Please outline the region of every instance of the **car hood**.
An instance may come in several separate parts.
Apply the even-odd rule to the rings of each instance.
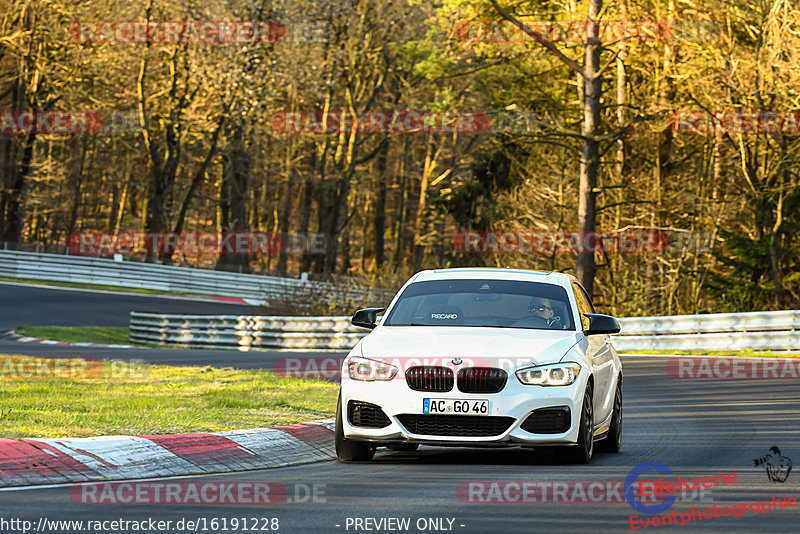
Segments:
[[[361,355],[368,358],[384,359],[388,358],[441,359],[450,360],[454,358],[469,359],[476,365],[486,360],[490,363],[499,358],[512,359],[519,365],[558,362],[579,340],[579,333],[572,331],[542,330],[509,328],[465,327],[426,327],[404,326],[400,327],[378,327],[361,341]]]

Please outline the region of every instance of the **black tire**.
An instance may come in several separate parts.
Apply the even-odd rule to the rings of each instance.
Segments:
[[[349,440],[344,437],[343,430],[341,396],[340,392],[337,404],[335,431],[335,449],[338,460],[343,462],[352,461],[370,461],[374,456],[376,447],[368,442],[364,442]]]
[[[387,445],[388,449],[397,452],[413,452],[417,450],[420,444],[414,443],[400,443],[398,444],[391,444]]]
[[[612,453],[617,453],[621,450],[622,430],[622,378],[620,375],[616,389],[611,423],[607,437],[598,442],[597,447],[597,451]]]
[[[584,395],[580,419],[578,441],[576,446],[572,446],[565,448],[564,453],[566,458],[570,463],[583,464],[589,464],[592,458],[594,449],[593,430],[594,421],[593,416],[593,391],[591,383],[587,385]]]

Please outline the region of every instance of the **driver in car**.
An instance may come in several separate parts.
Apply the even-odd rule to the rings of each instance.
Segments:
[[[548,327],[553,328],[562,328],[561,317],[559,316],[555,316],[555,311],[550,300],[546,298],[533,297],[529,306],[528,312],[543,320]]]

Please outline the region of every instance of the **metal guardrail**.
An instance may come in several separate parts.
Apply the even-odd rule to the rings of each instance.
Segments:
[[[307,298],[335,300],[342,302],[346,299],[365,299],[374,294],[390,298],[388,291],[381,289],[366,290],[348,285],[248,274],[244,274],[153,264],[88,257],[0,250],[0,276],[28,279],[105,285],[123,288],[139,288],[206,295],[215,295],[264,300],[286,300]]]
[[[676,334],[691,334],[729,332],[749,332],[787,330],[800,330],[800,310],[785,310],[781,311],[690,315],[655,317],[627,318],[618,319],[623,330],[620,335],[643,335]]]
[[[742,332],[645,336],[615,336],[613,343],[616,349],[622,351],[655,350],[743,350],[747,349],[758,350],[800,350],[800,331],[788,332]]]
[[[150,343],[199,348],[225,348],[243,350],[348,350],[367,334],[366,330],[350,325],[350,317],[297,317],[162,315],[132,312],[130,322],[130,341],[136,343]],[[612,339],[617,350],[629,351],[642,350],[800,350],[800,311],[779,311],[736,314],[710,314],[686,316],[632,318],[619,319],[623,331]]]
[[[622,329],[619,335],[614,336],[614,346],[619,350],[740,350],[748,349],[759,350],[800,350],[800,310],[719,314],[706,314],[660,317],[627,318],[619,320]]]
[[[278,317],[254,316],[163,315],[134,312],[130,315],[130,341],[134,343],[171,345],[183,347],[236,349],[241,351],[258,350],[349,350],[366,334],[366,330],[350,325],[350,317]]]

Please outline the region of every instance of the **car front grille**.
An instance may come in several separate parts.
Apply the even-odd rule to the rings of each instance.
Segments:
[[[427,392],[447,392],[453,390],[454,380],[454,374],[452,369],[446,367],[436,366],[412,366],[406,372],[406,380],[409,387],[413,390]]]
[[[528,432],[538,434],[557,434],[567,432],[571,425],[571,421],[570,410],[568,406],[561,406],[536,410],[529,415],[522,424],[520,428]]]
[[[459,370],[457,386],[460,391],[466,393],[496,393],[502,391],[507,381],[508,375],[504,370],[495,368],[477,367],[469,367]]]
[[[369,403],[351,400],[348,404],[348,421],[354,426],[374,428],[383,428],[390,425],[391,421],[379,406]]]
[[[514,423],[515,419],[511,417],[483,416],[472,416],[416,414],[402,414],[397,416],[399,421],[410,433],[424,435],[466,437],[481,437],[496,436],[502,434]]]

